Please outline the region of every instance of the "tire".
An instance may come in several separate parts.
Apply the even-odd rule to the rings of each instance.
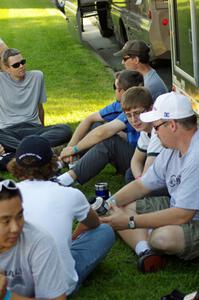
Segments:
[[[82,32],[84,31],[83,24],[83,20],[81,12],[81,11],[78,7],[76,14],[77,30],[78,28],[79,38],[82,43],[83,38],[82,40]]]
[[[128,39],[125,27],[121,19],[120,20],[120,38],[122,48],[124,45],[128,40]]]
[[[65,0],[55,0],[56,7],[63,13],[65,14]]]
[[[99,1],[101,2],[97,2],[97,9],[99,21],[99,28],[100,32],[103,37],[111,37],[113,34],[113,29],[108,26],[108,23],[111,23],[110,10],[110,6],[108,2],[106,1]]]

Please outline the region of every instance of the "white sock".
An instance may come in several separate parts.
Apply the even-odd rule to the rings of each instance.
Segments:
[[[61,183],[66,186],[70,186],[74,181],[74,180],[68,172],[65,173],[57,177],[60,182]]]
[[[151,249],[147,241],[143,240],[141,241],[140,241],[136,244],[135,251],[138,256],[139,256],[140,253],[146,251],[146,250],[150,250]]]

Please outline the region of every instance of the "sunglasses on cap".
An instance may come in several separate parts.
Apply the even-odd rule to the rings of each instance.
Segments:
[[[23,59],[19,62],[17,62],[11,65],[11,68],[12,66],[15,70],[16,69],[20,67],[20,65],[25,65],[26,63],[26,59]]]
[[[18,188],[15,182],[15,181],[8,179],[1,181],[0,184],[0,192],[1,192],[3,187],[9,190],[18,190]]]

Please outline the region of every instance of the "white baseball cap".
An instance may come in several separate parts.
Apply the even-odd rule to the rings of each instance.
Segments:
[[[146,123],[156,121],[161,119],[166,120],[177,119],[181,119],[189,117],[195,114],[195,113],[192,108],[191,102],[188,97],[179,93],[173,92],[169,92],[171,93],[166,93],[159,96],[156,100],[153,107],[153,111],[147,112],[140,114],[140,120]]]

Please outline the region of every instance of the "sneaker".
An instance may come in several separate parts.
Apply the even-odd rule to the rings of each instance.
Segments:
[[[182,300],[186,298],[184,293],[183,293],[178,290],[173,290],[171,293],[165,296],[161,297],[161,300]]]
[[[166,263],[166,258],[162,255],[155,252],[151,250],[145,250],[147,251],[143,252],[139,255],[138,266],[139,270],[144,273],[152,272],[156,272],[163,268],[165,268],[164,267]]]
[[[15,157],[15,153],[6,153],[0,156],[0,171],[7,171],[7,164]]]

